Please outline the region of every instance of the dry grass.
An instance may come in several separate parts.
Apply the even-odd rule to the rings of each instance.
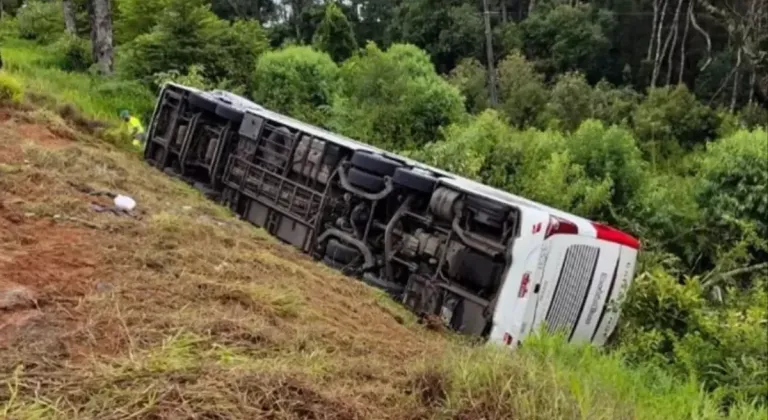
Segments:
[[[190,187],[146,166],[139,158],[94,140],[57,113],[32,109],[0,110],[0,272],[6,281],[28,286],[37,292],[36,307],[0,314],[0,416],[12,419],[396,419],[709,418],[719,417],[698,389],[627,371],[616,357],[607,358],[594,352],[542,344],[515,354],[471,346],[456,338],[420,327],[410,313],[375,290],[320,265],[208,201]],[[89,202],[100,200],[82,192],[93,189],[129,194],[137,200],[140,211],[136,218],[91,212]]]
[[[262,231],[229,216],[228,211],[203,199],[196,191],[151,169],[135,157],[117,151],[68,142],[38,125],[33,132],[25,121],[40,119],[40,111],[15,114],[0,126],[0,160],[4,168],[0,183],[4,217],[10,216],[40,235],[27,252],[37,251],[36,267],[11,279],[34,288],[40,293],[42,319],[15,335],[0,354],[0,365],[11,380],[0,392],[0,401],[9,398],[6,413],[12,418],[125,418],[130,415],[146,418],[405,418],[412,410],[402,389],[409,376],[408,364],[439,348],[440,338],[415,326],[409,314],[371,289],[322,266],[266,236]],[[87,207],[93,198],[80,191],[86,187],[130,194],[138,201],[142,213],[137,219],[93,212]],[[39,250],[44,236],[65,240],[55,257]],[[90,259],[88,272],[72,266],[84,255]],[[55,272],[43,283],[30,280],[44,272]]]

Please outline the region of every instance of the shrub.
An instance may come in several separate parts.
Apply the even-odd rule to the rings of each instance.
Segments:
[[[339,69],[329,55],[306,46],[295,46],[265,53],[259,59],[253,74],[254,97],[256,101],[269,108],[312,123],[320,124],[328,117],[328,109],[336,92]]]
[[[6,102],[17,103],[21,101],[24,91],[21,82],[13,76],[4,71],[0,71],[0,102]]]
[[[646,151],[652,147],[661,151],[661,157],[665,156],[670,148],[665,144],[679,144],[689,149],[698,144],[702,144],[715,138],[718,121],[715,111],[698,101],[694,95],[684,86],[680,85],[676,87],[669,86],[651,89],[647,97],[639,106],[633,116],[635,132],[641,143],[645,145]],[[655,142],[658,146],[651,146]]]
[[[415,148],[441,138],[440,128],[460,120],[465,116],[464,99],[456,88],[452,86],[437,74],[428,56],[423,50],[408,44],[394,44],[386,51],[382,51],[371,41],[360,54],[346,61],[341,70],[341,89],[333,108],[333,127],[337,130],[351,136],[376,145],[397,150]]]
[[[460,61],[456,67],[451,71],[447,79],[449,83],[458,88],[466,100],[467,111],[476,114],[489,107],[488,77],[488,73],[486,69],[477,59],[471,58],[467,58]]]
[[[704,221],[710,232],[711,238],[709,245],[710,253],[721,252],[732,254],[739,243],[747,247],[746,253],[736,258],[742,261],[720,261],[720,264],[730,264],[737,265],[755,258],[763,259],[768,255],[768,248],[764,240],[768,237],[768,195],[765,190],[768,183],[768,132],[764,129],[757,129],[753,131],[742,130],[710,144],[702,157],[698,176],[701,182],[697,195],[697,201],[704,210]],[[737,267],[721,267],[726,270]]]
[[[91,51],[91,46],[89,41],[71,34],[65,34],[47,48],[51,63],[62,70],[69,71],[86,71],[94,64]]]
[[[584,215],[595,219],[612,222],[616,221],[613,215],[616,208],[625,208],[639,188],[645,175],[645,163],[642,159],[642,155],[631,132],[618,126],[607,127],[601,122],[594,120],[587,120],[579,127],[567,141],[567,148],[574,163],[583,167],[585,176],[599,184],[610,182],[610,200],[592,209],[593,213]]]
[[[723,305],[714,311],[704,297],[708,291],[698,278],[685,278],[681,285],[678,279],[658,269],[636,277],[623,309],[621,332],[621,352],[634,364],[654,365],[682,378],[693,378],[703,383],[707,391],[722,404],[732,405],[737,402],[754,401],[764,404],[768,399],[768,346],[768,331],[765,327],[765,320],[768,315],[768,297],[764,276],[748,289],[741,291],[731,288],[723,294]]]
[[[14,17],[5,17],[2,19],[0,19],[0,40],[10,38],[14,38],[19,36],[20,32],[18,25],[18,20]]]
[[[512,125],[520,128],[529,126],[538,119],[547,102],[548,94],[544,82],[544,77],[536,71],[532,63],[528,62],[520,52],[515,51],[503,59],[498,65],[499,83],[499,94],[500,108],[506,115]]]
[[[487,110],[464,124],[453,124],[446,129],[444,135],[446,140],[426,144],[423,148],[411,153],[413,157],[427,163],[472,179],[482,181],[482,171],[486,166],[486,161],[494,147],[500,142],[507,140],[511,133],[511,129],[503,120],[496,110]]]
[[[19,9],[17,16],[17,20],[20,38],[36,40],[41,43],[45,43],[53,41],[64,32],[63,12],[60,3],[55,1],[47,2],[38,0],[28,1],[25,7]]]

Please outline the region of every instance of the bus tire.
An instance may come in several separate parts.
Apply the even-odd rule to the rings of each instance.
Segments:
[[[393,295],[402,295],[405,289],[403,285],[385,280],[379,278],[373,275],[365,275],[362,279],[364,283],[382,290]]]
[[[381,176],[392,176],[397,168],[401,167],[400,163],[382,156],[378,156],[367,152],[360,151],[356,151],[352,157],[351,162],[352,166],[363,170],[367,172]]]
[[[429,175],[423,174],[404,168],[398,168],[394,173],[392,180],[395,184],[420,192],[429,194],[432,193],[437,183],[437,179]]]
[[[360,255],[358,250],[356,248],[348,246],[335,239],[330,239],[326,246],[325,256],[333,261],[344,264],[350,264]]]
[[[193,106],[202,110],[210,112],[215,112],[218,105],[217,102],[206,97],[199,93],[194,92],[190,92],[188,98],[188,103]]]
[[[385,186],[384,180],[379,176],[366,172],[355,167],[348,169],[347,178],[350,184],[357,187],[372,193],[376,193],[382,191]]]

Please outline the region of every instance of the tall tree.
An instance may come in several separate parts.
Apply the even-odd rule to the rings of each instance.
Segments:
[[[112,14],[110,0],[91,0],[88,5],[88,11],[90,19],[91,29],[92,53],[94,60],[97,64],[101,74],[112,74],[114,67],[114,54],[113,41]]]
[[[76,34],[76,23],[75,8],[72,0],[62,0],[63,13],[66,31],[71,34]]]
[[[347,18],[338,6],[334,0],[326,5],[323,19],[320,23],[314,35],[313,44],[318,49],[327,52],[337,63],[345,60],[351,56],[357,48],[357,44],[353,29]]]

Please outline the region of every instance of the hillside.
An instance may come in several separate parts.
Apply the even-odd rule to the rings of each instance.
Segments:
[[[681,418],[699,411],[704,418],[718,418],[713,404],[702,398],[695,384],[686,386],[647,372],[625,370],[619,359],[545,340],[515,354],[479,347],[417,325],[409,313],[373,289],[338,274],[274,240],[202,198],[197,192],[147,166],[135,156],[122,152],[72,128],[70,122],[47,110],[19,107],[0,110],[0,271],[3,275],[0,290],[0,352],[2,413],[10,419],[67,418],[237,418],[314,419],[510,418],[572,418],[581,414],[594,418]],[[139,202],[135,217],[93,211],[92,203],[110,204],[97,190],[128,194]],[[653,406],[669,411],[657,416]]]
[[[768,400],[768,194],[768,10],[764,0],[588,3],[446,0],[117,0],[0,0],[0,419],[81,418],[276,418],[505,419],[509,418],[764,419]],[[617,331],[604,349],[568,346],[552,337],[532,337],[516,352],[473,344],[447,333],[426,328],[389,299],[298,254],[143,163],[119,114],[125,109],[148,125],[159,87],[168,80],[206,90],[223,89],[243,95],[272,110],[483,183],[620,229],[642,240],[635,281],[627,294]],[[99,212],[111,199],[87,193],[95,188],[124,193],[138,199],[138,217]]]

